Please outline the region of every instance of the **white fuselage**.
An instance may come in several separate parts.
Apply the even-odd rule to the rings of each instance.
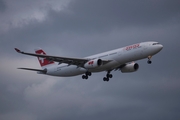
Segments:
[[[159,52],[163,47],[162,45],[156,42],[141,42],[143,43],[139,43],[124,47],[106,52],[90,56],[84,58],[92,59],[90,60],[95,59],[110,60],[112,61],[104,65],[98,66],[100,67],[90,69],[86,69],[82,67],[79,67],[75,65],[61,64],[58,65],[56,64],[52,66],[47,67],[47,75],[58,76],[66,77],[79,75],[82,74],[86,73],[87,71],[92,72],[96,72],[107,71],[112,70],[122,65],[130,62],[135,61],[146,58],[149,56],[152,56]]]

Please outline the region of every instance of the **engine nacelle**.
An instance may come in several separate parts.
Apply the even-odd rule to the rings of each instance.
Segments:
[[[84,68],[89,69],[91,69],[96,68],[102,65],[102,60],[100,59],[93,59],[95,60],[91,60],[87,62],[84,66]]]
[[[122,73],[133,72],[137,71],[139,69],[139,65],[136,63],[132,63],[128,64],[121,68],[120,69]]]

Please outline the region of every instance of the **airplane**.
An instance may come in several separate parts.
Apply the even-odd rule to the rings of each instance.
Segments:
[[[110,73],[114,70],[119,70],[123,73],[128,73],[137,71],[139,68],[139,64],[135,62],[133,61],[135,61],[147,58],[148,59],[147,63],[150,64],[152,63],[151,59],[153,55],[154,55],[161,51],[163,47],[163,45],[157,42],[151,41],[147,41],[149,42],[144,42],[138,43],[120,48],[94,55],[83,58],[79,58],[65,57],[46,55],[46,53],[41,49],[36,49],[34,53],[23,52],[17,48],[14,49],[19,53],[23,54],[37,57],[42,68],[43,69],[23,68],[17,68],[20,69],[33,71],[37,71],[38,74],[42,74],[54,76],[64,77],[68,77],[73,76],[82,75],[82,79],[89,79],[87,78],[93,74],[91,73],[105,71],[107,72],[106,76],[102,79],[105,81],[110,81],[108,80],[114,76]]]

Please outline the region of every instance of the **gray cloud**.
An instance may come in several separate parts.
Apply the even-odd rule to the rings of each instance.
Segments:
[[[6,8],[6,3],[2,0],[0,0],[0,12],[4,12]]]
[[[179,54],[180,25],[179,21],[180,15],[179,1],[160,0],[156,1],[149,0],[145,1],[106,0],[74,0],[67,3],[56,1],[51,2],[38,0],[39,1],[18,1],[23,4],[13,3],[11,1],[3,2],[4,10],[0,21],[9,20],[9,22],[1,22],[0,26],[5,26],[0,28],[0,52],[1,56],[0,63],[0,107],[0,120],[23,119],[33,120],[66,119],[108,119],[161,119],[165,120],[174,119],[179,119],[180,101],[179,63],[180,59]],[[94,74],[86,81],[82,80],[81,76],[66,78],[38,75],[32,72],[17,70],[18,67],[25,67],[40,68],[38,62],[35,58],[18,54],[12,49],[16,47],[32,53],[34,48],[41,47],[49,54],[63,56],[82,57],[112,49],[143,41],[150,41],[148,40],[158,41],[164,45],[164,49],[158,54],[152,58],[153,64],[148,66],[145,60],[136,61],[140,64],[140,70],[134,73],[123,74],[119,71],[113,71],[114,78],[109,82],[103,82],[102,79],[106,73],[105,72]],[[18,19],[14,16],[19,16]]]
[[[179,1],[173,1],[175,2],[161,0],[159,1],[147,1],[145,2],[140,0],[138,1],[121,1],[113,0],[115,1],[102,0],[96,1],[94,0],[90,1],[78,0],[71,3],[65,13],[51,13],[51,15],[57,17],[57,19],[53,19],[58,21],[59,23],[60,29],[63,28],[67,29],[70,28],[74,30],[75,28],[77,31],[82,28],[86,31],[101,31],[108,30],[113,28],[117,28],[121,29],[125,27],[142,26],[140,27],[147,26],[152,26],[165,23],[173,18],[175,19],[179,18]]]

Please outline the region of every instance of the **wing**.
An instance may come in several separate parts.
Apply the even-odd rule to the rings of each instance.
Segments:
[[[80,67],[83,67],[85,63],[86,63],[90,60],[92,59],[81,58],[77,58],[65,57],[53,56],[49,55],[37,54],[24,52],[16,48],[14,49],[19,53],[32,56],[44,58],[48,59],[50,61],[54,61],[60,63],[58,64],[65,63],[71,65],[76,65]],[[111,61],[112,60],[102,60],[103,64],[105,64]]]

